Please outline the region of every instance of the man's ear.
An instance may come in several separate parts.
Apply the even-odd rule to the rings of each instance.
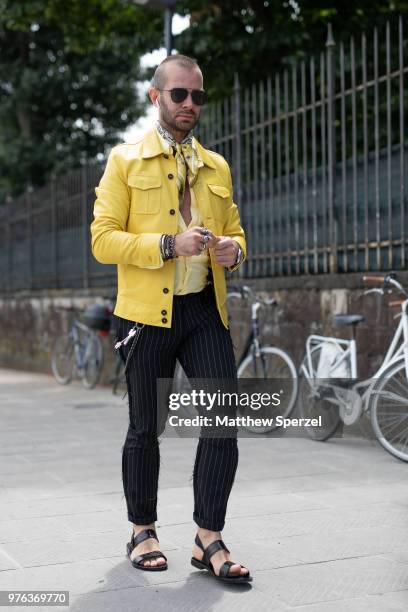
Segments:
[[[148,94],[153,105],[157,107],[158,108],[160,107],[158,99],[159,95],[159,93],[157,89],[153,87],[152,87],[148,90]]]

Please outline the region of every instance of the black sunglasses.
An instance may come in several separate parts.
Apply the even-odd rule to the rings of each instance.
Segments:
[[[185,88],[174,88],[169,90],[165,89],[159,89],[159,91],[169,91],[171,96],[172,101],[175,103],[180,103],[184,101],[188,96],[189,91]],[[206,92],[202,90],[191,90],[191,97],[194,104],[200,106],[204,105],[208,101],[208,97]]]

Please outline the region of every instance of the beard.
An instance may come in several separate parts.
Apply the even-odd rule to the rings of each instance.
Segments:
[[[175,131],[188,133],[191,130],[197,125],[199,118],[195,113],[185,111],[185,114],[191,115],[191,120],[179,119],[173,115],[168,107],[162,99],[160,102],[161,118],[164,123],[171,129]]]

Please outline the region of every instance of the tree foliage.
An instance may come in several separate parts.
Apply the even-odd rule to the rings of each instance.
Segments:
[[[145,103],[137,94],[135,83],[143,77],[139,64],[140,55],[159,47],[162,34],[162,15],[156,11],[148,11],[128,2],[117,0],[69,0],[26,0],[22,2],[0,0],[0,193],[19,193],[27,184],[40,185],[52,174],[66,173],[86,161],[93,161],[118,139],[118,134],[143,115]]]

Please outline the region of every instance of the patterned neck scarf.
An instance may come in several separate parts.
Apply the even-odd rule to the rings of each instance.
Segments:
[[[157,120],[156,128],[163,141],[169,145],[169,152],[175,155],[177,166],[177,184],[181,202],[184,197],[185,186],[187,178],[191,188],[194,185],[198,176],[198,170],[201,165],[196,149],[193,143],[193,131],[192,129],[179,144],[170,133]]]

